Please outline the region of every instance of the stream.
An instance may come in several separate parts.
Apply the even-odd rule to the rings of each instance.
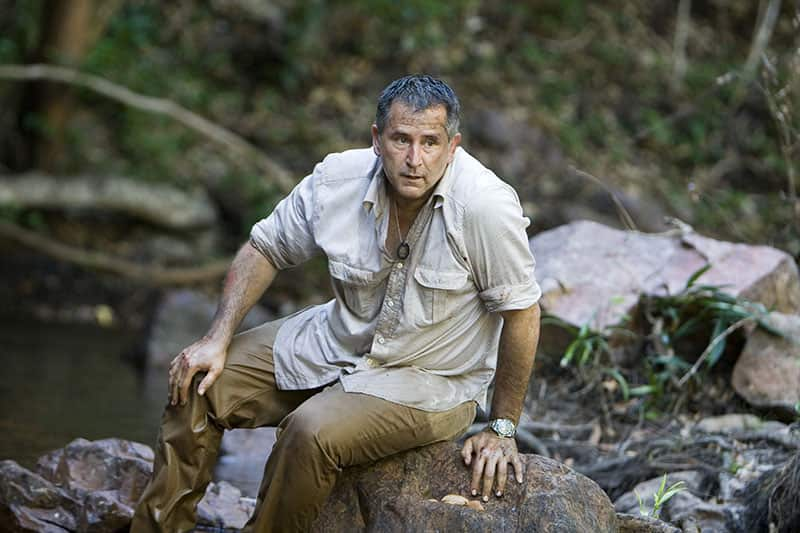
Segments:
[[[166,372],[141,372],[122,356],[136,342],[133,333],[78,324],[53,324],[4,320],[0,328],[0,444],[0,460],[12,459],[28,468],[34,467],[38,457],[51,450],[62,447],[79,436],[91,440],[115,437],[141,442],[152,447],[155,442],[161,413],[166,397]]]

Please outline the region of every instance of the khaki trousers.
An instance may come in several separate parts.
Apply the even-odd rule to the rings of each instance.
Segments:
[[[272,348],[280,321],[275,321],[237,335],[230,346],[224,371],[203,397],[196,394],[200,376],[195,378],[188,403],[183,406],[167,406],[163,414],[155,457],[153,476],[136,509],[131,532],[191,532],[196,522],[196,507],[210,481],[224,429],[278,426],[277,439],[266,466],[258,496],[256,510],[245,529],[251,532],[308,532],[335,483],[337,474],[342,468],[368,463],[405,450],[439,441],[455,439],[469,427],[475,415],[475,402],[467,402],[445,412],[429,412],[404,406],[364,394],[345,392],[339,383],[325,388],[297,391],[278,390],[275,380]]]

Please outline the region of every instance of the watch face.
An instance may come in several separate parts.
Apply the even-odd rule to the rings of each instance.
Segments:
[[[491,428],[500,436],[506,437],[510,437],[514,436],[515,431],[515,427],[514,423],[510,420],[506,419],[496,419],[491,422]]]

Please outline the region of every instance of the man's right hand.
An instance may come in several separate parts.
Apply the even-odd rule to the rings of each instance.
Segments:
[[[198,372],[206,372],[206,375],[199,385],[198,394],[202,396],[222,372],[227,356],[227,343],[221,342],[208,337],[204,337],[187,347],[171,361],[169,373],[169,393],[171,405],[185,405],[188,399],[189,389],[194,375]]]

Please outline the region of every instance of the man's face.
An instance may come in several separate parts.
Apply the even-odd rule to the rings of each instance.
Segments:
[[[372,125],[373,147],[377,155],[381,156],[385,174],[391,186],[398,204],[408,206],[419,207],[429,196],[438,182],[442,177],[448,164],[452,161],[455,151],[461,140],[460,132],[449,139],[446,130],[447,111],[442,104],[418,111],[396,100],[390,107],[388,119],[383,132],[379,133],[376,125]]]

